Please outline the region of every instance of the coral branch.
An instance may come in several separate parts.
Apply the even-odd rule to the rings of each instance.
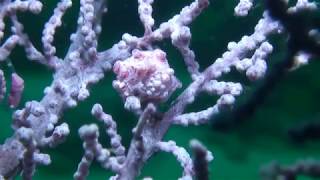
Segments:
[[[190,147],[192,148],[194,156],[193,165],[194,165],[195,177],[196,180],[209,180],[209,167],[208,163],[213,160],[213,157],[210,151],[209,151],[197,140],[194,139],[190,141]]]
[[[33,133],[32,129],[22,127],[17,130],[17,135],[22,144],[24,145],[26,149],[23,155],[22,161],[23,165],[23,170],[22,175],[23,179],[27,180],[31,180],[35,170],[36,165],[38,164],[47,165],[51,163],[50,156],[46,154],[43,154],[37,153],[38,149],[37,148],[36,142],[33,138]]]
[[[167,142],[158,142],[156,147],[161,151],[171,153],[176,157],[178,161],[181,165],[184,170],[183,171],[183,176],[180,178],[178,179],[182,180],[186,180],[191,179],[194,175],[193,163],[191,158],[187,151],[184,148],[178,147],[174,141],[169,141]]]
[[[235,7],[234,12],[236,16],[247,16],[249,12],[253,5],[253,0],[240,0],[237,6]]]
[[[85,153],[81,161],[78,166],[78,168],[74,175],[74,179],[79,180],[85,180],[89,173],[89,168],[95,156],[94,151],[98,145],[98,135],[99,137],[98,127],[95,125],[93,124],[91,125],[82,126],[79,130],[79,134],[81,138],[84,142],[83,146],[85,149]]]
[[[19,42],[19,44],[24,47],[26,54],[26,55],[29,60],[37,62],[51,68],[55,68],[60,62],[59,63],[59,59],[54,60],[56,61],[48,62],[48,61],[40,51],[38,51],[30,40],[28,35],[22,31],[24,27],[23,24],[19,22],[15,14],[14,16],[11,16],[11,20],[13,24],[12,31],[15,34],[20,37]]]
[[[121,141],[121,137],[117,132],[117,126],[115,122],[110,115],[107,114],[103,112],[102,106],[99,104],[95,104],[92,109],[91,113],[98,119],[104,123],[106,130],[107,135],[110,137],[111,146],[119,164],[123,164],[125,159],[125,148],[122,144]]]
[[[153,0],[138,0],[139,5],[138,10],[140,19],[144,26],[145,30],[145,36],[150,34],[152,32],[152,28],[154,25],[154,20],[152,16],[152,6]]]
[[[277,162],[273,162],[266,166],[262,167],[260,173],[263,180],[275,180],[281,178],[286,179],[290,179],[294,180],[298,178],[298,176],[302,175],[307,176],[313,178],[319,178],[320,176],[320,164],[318,161],[311,159],[307,159],[305,160],[301,160],[291,165],[286,167],[279,164]]]
[[[54,128],[54,124],[48,125],[53,127],[47,127],[49,132],[52,129],[54,129],[52,135],[48,137],[43,138],[40,143],[41,143],[42,146],[45,146],[54,147],[63,142],[64,142],[68,135],[69,135],[70,131],[67,123],[62,123],[62,124],[55,127]]]
[[[53,61],[58,58],[56,56],[55,58],[56,49],[52,44],[54,39],[54,35],[57,27],[58,27],[62,25],[62,17],[65,13],[67,9],[71,7],[72,3],[72,1],[70,0],[62,0],[62,1],[58,3],[56,9],[55,7],[54,13],[49,20],[45,25],[43,32],[42,40],[44,53],[48,61]]]
[[[18,36],[14,35],[13,35],[9,37],[3,44],[0,48],[0,62],[6,60],[15,46],[18,44],[19,38]]]

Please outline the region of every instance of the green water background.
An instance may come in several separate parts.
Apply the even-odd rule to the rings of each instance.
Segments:
[[[320,79],[318,75],[320,65],[319,61],[312,61],[309,65],[292,72],[279,83],[253,115],[235,128],[225,132],[221,132],[214,129],[209,125],[183,127],[175,126],[170,129],[165,138],[167,140],[175,140],[178,145],[188,148],[189,139],[196,138],[203,142],[213,153],[215,159],[210,165],[210,179],[225,180],[250,180],[259,178],[258,172],[261,165],[276,160],[284,164],[290,164],[301,158],[320,158],[318,141],[308,141],[302,144],[297,144],[290,141],[286,133],[288,128],[302,122],[319,120],[319,101]],[[67,110],[61,119],[69,124],[71,133],[66,142],[54,149],[43,150],[51,155],[52,163],[49,167],[39,166],[34,176],[34,180],[64,180],[71,179],[83,154],[82,144],[77,133],[78,128],[83,124],[98,123],[90,114],[91,107],[95,103],[101,103],[107,113],[111,114],[118,123],[118,130],[122,136],[124,145],[128,147],[132,135],[131,130],[136,122],[136,118],[132,113],[125,111],[120,97],[110,85],[115,76],[111,73],[107,73],[104,80],[91,87],[91,96],[83,102],[76,108]],[[191,46],[194,51],[202,70],[209,65],[225,51],[229,41],[239,41],[243,35],[252,34],[254,26],[262,15],[263,6],[258,3],[247,18],[237,18],[233,16],[233,9],[238,1],[212,1],[209,8],[191,24],[191,29],[193,37]],[[109,12],[103,18],[103,30],[99,40],[99,49],[101,50],[109,48],[121,39],[122,34],[126,32],[139,36],[143,35],[143,29],[137,13],[137,2],[133,0],[109,0],[108,5]],[[25,90],[20,109],[26,101],[35,100],[39,101],[43,96],[43,89],[51,83],[52,75],[50,71],[40,65],[27,61],[22,48],[16,48],[10,57],[16,70],[25,79]],[[158,153],[146,164],[139,179],[146,176],[151,176],[156,180],[167,180],[176,179],[181,176],[182,170],[179,164],[171,154]],[[38,15],[33,15],[29,13],[20,13],[19,18],[25,25],[26,31],[38,48],[41,48],[41,35],[42,27],[53,11],[56,1],[47,0],[42,13]],[[73,1],[74,5],[65,16],[63,26],[59,29],[55,38],[55,43],[59,57],[63,57],[70,42],[68,37],[75,29],[79,2]],[[162,0],[155,0],[154,7],[154,16],[157,26],[177,13],[192,0],[178,0],[174,1]],[[170,64],[176,71],[177,76],[184,84],[183,89],[191,81],[180,54],[168,40],[157,44],[161,48],[166,51]],[[0,122],[1,126],[0,137],[1,143],[13,133],[10,127],[12,110],[7,107],[5,102],[0,104]],[[285,36],[273,36],[271,42],[274,46],[274,53],[268,61],[272,64],[281,60],[285,54]],[[249,82],[240,74],[233,71],[231,75],[224,78],[242,82],[244,86],[245,92],[239,99],[245,102],[260,82]],[[203,109],[216,102],[216,97],[201,95],[195,103],[187,108],[194,111]],[[98,164],[93,163],[88,180],[105,179],[111,175],[108,171],[103,170]],[[100,140],[105,147],[109,147],[108,140],[104,133],[104,129],[100,126],[101,136]],[[3,67],[9,77],[9,70]],[[301,177],[300,180],[309,178]],[[174,96],[176,97],[180,90]]]

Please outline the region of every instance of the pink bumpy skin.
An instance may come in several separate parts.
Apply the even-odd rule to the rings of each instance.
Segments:
[[[134,96],[140,99],[141,102],[162,102],[168,99],[168,98],[177,88],[182,87],[180,83],[174,75],[174,70],[170,67],[166,58],[166,53],[159,49],[144,51],[135,49],[132,53],[132,56],[127,59],[123,61],[118,61],[114,64],[113,69],[114,73],[117,75],[117,80],[113,81],[113,86],[121,95],[125,99],[130,96]]]
[[[17,107],[21,99],[22,94],[24,87],[24,81],[18,74],[14,73],[13,73],[11,77],[11,88],[9,98],[9,104],[11,108],[13,108]]]

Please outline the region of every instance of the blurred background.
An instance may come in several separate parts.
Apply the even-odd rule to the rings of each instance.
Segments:
[[[301,128],[309,123],[320,124],[319,100],[320,82],[318,75],[320,64],[316,59],[306,66],[293,71],[278,79],[276,83],[261,94],[256,96],[259,89],[266,82],[262,80],[254,82],[248,81],[244,75],[234,70],[219,80],[241,82],[245,90],[238,100],[233,110],[227,110],[208,125],[184,127],[173,126],[166,135],[165,140],[175,140],[177,144],[189,149],[189,141],[194,138],[199,139],[213,154],[215,158],[210,165],[210,179],[229,180],[240,180],[259,179],[259,170],[261,166],[275,160],[282,164],[291,164],[300,159],[310,158],[319,159],[320,155],[319,131],[305,134]],[[34,176],[35,180],[71,179],[83,154],[82,144],[77,132],[79,127],[84,124],[100,123],[89,114],[94,103],[101,103],[106,113],[111,114],[118,124],[118,130],[122,136],[124,145],[128,147],[132,135],[130,130],[136,125],[137,119],[134,115],[123,108],[123,102],[111,85],[112,81],[115,77],[112,73],[107,73],[104,80],[91,87],[91,96],[75,108],[66,110],[60,121],[69,123],[71,133],[66,142],[54,149],[43,149],[51,155],[52,163],[49,167],[39,166]],[[239,1],[212,1],[209,7],[190,25],[193,37],[191,46],[195,53],[202,70],[212,63],[225,52],[228,42],[240,40],[242,36],[251,34],[263,11],[263,5],[257,2],[248,17],[241,18],[233,16],[233,9]],[[140,37],[143,33],[143,27],[140,22],[137,11],[137,1],[131,0],[108,0],[108,12],[103,19],[103,30],[99,40],[99,50],[107,49],[120,40],[123,33],[127,32]],[[32,100],[40,101],[43,96],[43,89],[52,82],[52,72],[42,66],[26,60],[23,49],[17,47],[10,57],[16,72],[25,79],[25,89],[19,109],[24,107],[25,102]],[[173,180],[181,176],[182,170],[179,164],[171,154],[158,153],[146,164],[139,179],[150,176],[157,180]],[[43,26],[52,13],[57,1],[45,1],[43,12],[39,15],[33,15],[29,13],[20,13],[18,18],[24,23],[26,31],[39,49],[41,49],[41,37]],[[59,57],[63,58],[70,43],[69,37],[71,33],[75,31],[79,5],[79,1],[73,0],[73,6],[63,18],[63,25],[58,30],[54,41]],[[166,51],[170,65],[174,68],[177,76],[183,83],[183,87],[174,94],[167,104],[163,104],[161,109],[166,110],[171,101],[191,82],[182,58],[178,51],[166,40],[155,45]],[[153,13],[157,26],[179,12],[183,7],[193,2],[189,0],[170,1],[166,0],[155,0]],[[287,35],[273,35],[270,40],[274,47],[274,52],[268,60],[270,73],[275,65],[285,57]],[[11,122],[11,117],[13,110],[8,107],[5,100],[0,105],[0,142],[3,143],[8,136],[12,135]],[[198,111],[214,104],[217,98],[201,94],[195,102],[187,108],[187,112]],[[94,162],[88,180],[105,179],[113,174],[102,169],[98,164]],[[105,147],[109,147],[109,140],[105,135],[104,130],[100,125],[101,142]],[[5,72],[8,80],[12,69],[2,63],[1,67]],[[301,180],[310,178],[300,176]],[[260,101],[251,101],[258,97]],[[240,108],[249,110],[243,112]],[[9,28],[10,22],[6,20]]]

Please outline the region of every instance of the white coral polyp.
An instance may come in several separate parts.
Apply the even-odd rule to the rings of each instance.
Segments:
[[[141,102],[162,102],[168,99],[168,98],[175,90],[181,86],[180,82],[174,75],[174,70],[170,67],[166,58],[166,53],[159,49],[144,51],[135,49],[132,53],[132,56],[127,59],[123,61],[118,61],[114,64],[113,69],[117,76],[117,80],[113,81],[113,86],[121,95],[125,99],[130,96],[134,96],[140,99]]]

